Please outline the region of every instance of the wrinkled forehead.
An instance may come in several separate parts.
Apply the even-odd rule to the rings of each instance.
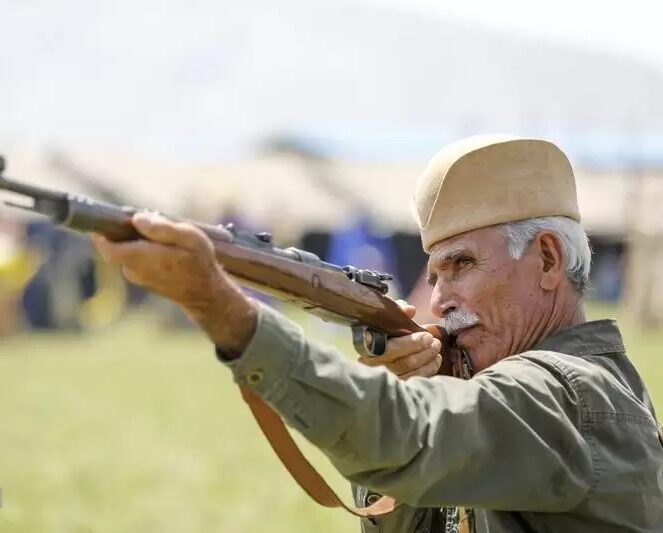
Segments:
[[[461,255],[470,255],[475,257],[499,254],[503,254],[507,252],[507,244],[506,239],[496,226],[491,226],[474,230],[445,239],[433,245],[429,257],[429,265],[451,261]]]

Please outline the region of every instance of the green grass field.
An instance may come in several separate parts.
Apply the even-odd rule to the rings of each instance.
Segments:
[[[87,336],[64,334],[31,335],[0,341],[0,486],[2,490],[1,533],[135,533],[288,532],[336,532],[357,530],[356,521],[340,512],[323,509],[311,502],[289,478],[256,428],[227,371],[217,362],[204,338],[195,332],[160,332],[148,315],[135,315],[110,329]],[[659,410],[663,412],[663,365],[660,352],[663,333],[637,334],[625,332],[629,352],[647,381]],[[332,479],[334,486],[345,496],[349,492],[345,484],[319,454],[307,447],[315,461]],[[317,330],[320,337],[337,342],[338,331]]]

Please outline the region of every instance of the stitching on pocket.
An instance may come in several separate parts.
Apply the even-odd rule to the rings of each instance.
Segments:
[[[583,414],[583,418],[586,418],[587,422],[592,422],[594,423],[608,421],[613,421],[617,423],[624,423],[626,424],[633,423],[641,425],[647,425],[656,427],[657,425],[651,416],[618,412],[604,411],[596,411],[588,410]]]

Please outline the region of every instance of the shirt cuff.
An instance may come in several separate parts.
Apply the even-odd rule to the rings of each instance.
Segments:
[[[233,373],[235,382],[239,385],[250,389],[268,402],[276,402],[284,396],[286,382],[291,370],[304,356],[304,337],[301,328],[296,324],[275,310],[263,303],[259,303],[256,328],[254,335],[246,348],[239,358],[225,361],[221,354],[219,358]]]

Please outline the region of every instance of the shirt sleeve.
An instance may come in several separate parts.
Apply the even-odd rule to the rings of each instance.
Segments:
[[[346,358],[339,351],[306,339],[300,327],[267,306],[260,305],[256,333],[241,358],[228,363],[237,383],[251,388],[280,413],[289,425],[322,450],[347,480],[415,507],[439,507],[445,505],[477,506],[485,509],[556,512],[572,509],[588,491],[592,476],[592,458],[590,448],[582,433],[581,400],[564,374],[536,352],[510,357],[466,381],[450,377],[414,378],[404,381],[384,369],[368,367]]]

